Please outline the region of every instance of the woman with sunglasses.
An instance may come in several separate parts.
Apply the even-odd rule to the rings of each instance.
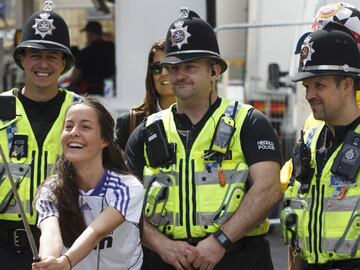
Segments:
[[[146,78],[145,80],[146,92],[144,100],[142,104],[129,110],[129,111],[120,116],[117,120],[116,127],[117,142],[120,148],[124,150],[128,139],[131,133],[136,126],[140,124],[143,119],[147,116],[160,110],[168,108],[171,104],[175,103],[175,96],[170,86],[166,69],[162,68],[161,62],[162,62],[164,55],[165,39],[160,39],[153,44],[150,50],[148,58],[148,64]]]

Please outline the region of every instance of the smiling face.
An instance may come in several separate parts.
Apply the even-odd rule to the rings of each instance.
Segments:
[[[212,89],[211,84],[211,80],[210,63],[205,59],[198,59],[191,61],[182,63],[174,65],[168,65],[169,78],[173,87],[176,97],[181,100],[189,100],[194,98],[198,98],[201,100],[204,98],[208,98],[209,93]]]
[[[61,139],[64,154],[65,158],[71,162],[75,167],[78,165],[83,164],[92,166],[96,164],[101,166],[102,162],[102,153],[104,148],[108,145],[102,137],[100,125],[97,113],[94,108],[84,104],[75,104],[68,110],[67,114]]]
[[[20,57],[24,70],[26,77],[26,87],[40,89],[57,88],[57,83],[58,79],[63,71],[65,66],[65,62],[63,53],[59,51],[43,51],[31,49],[25,49],[24,54]]]
[[[155,88],[157,92],[160,96],[160,98],[162,97],[169,96],[173,96],[174,94],[170,85],[169,79],[168,77],[168,73],[166,69],[162,68],[161,72],[158,74],[154,74],[153,77]],[[164,57],[164,52],[161,50],[156,50],[154,54],[153,63],[161,63]]]

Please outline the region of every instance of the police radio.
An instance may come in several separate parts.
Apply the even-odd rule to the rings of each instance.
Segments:
[[[234,134],[236,128],[235,127],[235,123],[234,119],[228,116],[224,115],[220,118],[220,119],[217,125],[214,135],[212,145],[210,148],[210,150],[221,153],[222,154],[226,154],[227,151],[233,134]]]
[[[295,146],[294,148],[292,160],[294,173],[293,174],[297,181],[298,180],[301,184],[301,186],[299,192],[302,193],[307,193],[310,187],[311,178],[312,178],[314,171],[314,170],[310,165],[311,156],[311,152],[309,148],[307,146],[304,141],[304,133],[302,130],[300,140]]]
[[[351,130],[347,132],[343,144],[332,165],[331,170],[332,173],[343,177],[350,181],[354,181],[360,167],[360,134],[355,132]]]

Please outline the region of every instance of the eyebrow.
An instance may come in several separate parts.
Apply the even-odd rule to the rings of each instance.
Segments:
[[[79,122],[82,123],[86,122],[89,123],[93,123],[93,121],[87,119],[83,119]],[[64,122],[73,122],[71,123],[75,122],[71,119],[69,119]]]

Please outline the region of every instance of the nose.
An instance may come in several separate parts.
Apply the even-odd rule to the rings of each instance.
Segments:
[[[163,67],[161,71],[161,73],[163,76],[167,76],[169,74],[167,69]]]
[[[180,66],[179,66],[175,69],[170,69],[169,72],[169,77],[171,77],[175,79],[176,80],[181,80],[185,78],[186,78],[186,73],[184,68],[180,65]]]
[[[75,125],[70,131],[70,133],[69,131],[70,136],[74,137],[79,136],[79,130]]]
[[[308,100],[310,100],[314,98],[315,96],[315,92],[312,87],[308,86],[306,89],[306,93],[305,98]]]
[[[48,63],[47,59],[45,57],[41,57],[39,60],[38,65],[39,66],[43,68],[44,67],[48,67],[49,66]]]

